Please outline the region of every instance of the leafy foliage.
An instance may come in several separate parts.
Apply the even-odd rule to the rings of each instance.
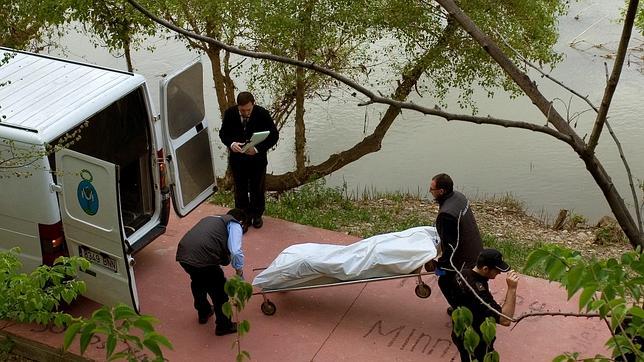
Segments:
[[[579,293],[579,310],[589,313],[598,313],[600,317],[605,320],[610,329],[612,336],[605,344],[612,350],[613,356],[628,355],[639,360],[644,358],[642,350],[644,326],[644,311],[642,307],[644,300],[644,258],[640,250],[630,251],[623,254],[620,260],[612,259],[601,261],[582,259],[579,252],[552,245],[548,245],[531,253],[525,267],[526,271],[539,265],[544,267],[549,280],[561,283],[567,290],[569,299]],[[563,359],[573,358],[569,355]]]
[[[111,360],[125,359],[129,361],[164,361],[161,346],[172,349],[172,345],[167,338],[156,332],[153,325],[158,322],[154,317],[138,314],[128,306],[120,304],[111,308],[106,306],[95,311],[89,319],[80,319],[71,324],[65,332],[63,349],[68,349],[76,337],[80,334],[80,350],[83,355],[94,335],[104,335],[106,339],[106,360]],[[153,353],[154,357],[150,359],[145,353],[146,349]]]
[[[118,304],[115,308],[104,307],[94,312],[90,318],[74,317],[58,309],[62,303],[70,303],[85,291],[85,283],[74,279],[79,270],[87,270],[91,264],[86,259],[78,257],[58,257],[52,266],[42,265],[29,274],[19,272],[22,266],[18,257],[20,248],[14,248],[6,252],[0,252],[0,320],[12,321],[22,323],[52,324],[67,327],[64,338],[64,349],[68,349],[76,337],[80,335],[81,354],[85,352],[93,336],[99,334],[106,335],[106,359],[111,360],[124,358],[130,361],[146,361],[150,359],[141,352],[146,348],[154,353],[154,361],[163,361],[161,346],[173,348],[167,338],[157,333],[152,325],[158,321],[152,317],[138,314],[128,306]],[[115,353],[119,343],[126,347]],[[138,329],[137,334],[132,331],[133,327]]]
[[[473,318],[472,312],[467,307],[458,307],[452,312],[453,330],[457,337],[463,339],[463,345],[470,355],[470,358],[473,358],[476,348],[482,343],[486,346],[486,353],[482,362],[498,362],[500,358],[498,352],[494,351],[487,351],[495,339],[496,333],[496,323],[493,318],[489,317],[482,323],[478,331],[472,326]]]
[[[63,257],[57,258],[52,266],[42,265],[29,274],[19,272],[22,266],[18,256],[20,248],[14,248],[6,252],[0,253],[0,303],[0,320],[10,320],[23,323],[32,323],[47,324],[52,322],[59,327],[72,320],[69,315],[58,310],[62,303],[70,303],[79,295],[85,291],[85,283],[74,279],[79,269],[84,270],[89,267],[89,262],[83,258],[75,257]]]
[[[644,35],[644,5],[641,1],[638,6],[638,11],[637,16],[635,20],[635,26],[639,29],[641,34]]]
[[[46,38],[56,32],[57,26],[65,22],[65,14],[66,6],[63,1],[37,0],[0,0],[0,41],[3,46],[18,49],[30,49],[35,50],[38,44],[42,43]]]
[[[226,281],[224,288],[229,297],[229,301],[225,302],[222,308],[225,315],[233,320],[237,325],[237,335],[236,339],[233,343],[233,348],[237,347],[237,354],[236,361],[240,362],[246,359],[250,359],[250,353],[241,349],[241,338],[250,331],[250,324],[248,320],[239,320],[239,315],[252,296],[252,285],[246,282],[238,276],[234,276],[234,277]]]
[[[87,0],[66,0],[69,4],[69,20],[74,20],[80,22],[88,34],[94,36],[96,46],[104,44],[110,51],[115,52],[124,51],[129,72],[133,70],[131,58],[131,51],[141,46],[145,39],[154,35],[158,29],[152,21],[134,9],[125,0],[105,0],[101,1]]]

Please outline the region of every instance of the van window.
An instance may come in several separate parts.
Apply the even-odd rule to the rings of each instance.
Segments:
[[[179,76],[172,79],[168,85],[168,119],[173,121],[168,123],[170,136],[173,140],[184,134],[188,130],[193,127],[202,122],[205,117],[203,99],[202,76],[202,66],[193,66],[184,72]]]
[[[66,134],[80,130],[79,137],[66,148],[119,165],[119,186],[122,216],[126,234],[130,235],[149,221],[154,213],[154,201],[153,166],[152,162],[154,150],[151,149],[151,136],[149,126],[147,107],[145,102],[143,89],[139,88],[88,119],[85,127],[80,126]],[[54,166],[54,157],[50,155],[50,162]],[[61,141],[62,135],[53,145]]]

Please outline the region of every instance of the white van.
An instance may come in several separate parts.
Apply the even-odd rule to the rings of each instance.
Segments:
[[[175,211],[183,217],[216,190],[208,124],[204,113],[202,64],[196,61],[161,81],[161,118],[154,116],[145,79],[141,75],[0,47],[0,59],[9,59],[0,65],[0,251],[19,246],[26,272],[42,264],[51,264],[58,255],[83,256],[92,262],[91,267],[79,277],[86,282],[88,298],[107,305],[123,302],[139,310],[133,270],[134,255],[164,232],[168,221],[171,194]],[[51,146],[65,146],[55,152],[48,152]],[[169,178],[166,182],[166,166]]]

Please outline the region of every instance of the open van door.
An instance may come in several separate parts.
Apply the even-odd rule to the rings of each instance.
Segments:
[[[132,265],[134,261],[127,252],[127,242],[124,237],[120,210],[118,170],[116,165],[102,160],[67,149],[62,149],[56,153],[56,166],[60,172],[57,176],[59,199],[63,226],[70,255],[84,257],[91,262],[90,269],[79,273],[79,279],[84,281],[87,286],[86,297],[106,305],[114,305],[120,302],[129,305],[138,312],[139,305]]]
[[[173,203],[175,210],[179,216],[185,216],[214,192],[215,178],[208,123],[205,114],[203,91],[203,67],[201,62],[197,61],[164,78],[160,85],[160,99],[162,124],[169,171],[172,182]]]

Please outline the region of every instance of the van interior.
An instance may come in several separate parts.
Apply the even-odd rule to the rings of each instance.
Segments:
[[[119,188],[122,216],[126,236],[130,235],[147,223],[154,213],[154,180],[152,175],[154,155],[155,150],[151,149],[151,133],[143,90],[139,89],[132,92],[91,117],[75,129],[59,137],[53,144],[64,143],[66,148],[118,165]],[[54,158],[51,154],[50,161],[53,169],[55,169]],[[71,142],[69,135],[73,135]]]

